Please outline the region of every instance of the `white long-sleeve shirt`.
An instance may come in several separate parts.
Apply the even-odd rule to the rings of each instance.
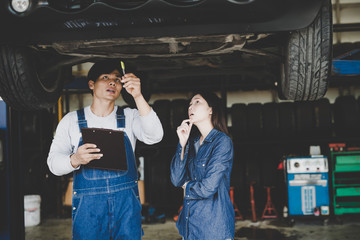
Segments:
[[[70,158],[71,154],[76,153],[81,135],[78,124],[78,120],[76,110],[65,115],[58,125],[52,142],[47,160],[47,163],[51,172],[57,176],[65,175],[75,170],[70,163]],[[151,109],[150,113],[145,116],[140,116],[137,109],[124,108],[125,122],[125,131],[131,143],[133,150],[135,150],[136,138],[149,145],[161,142],[163,135],[163,131],[161,123],[156,113]],[[87,121],[87,126],[90,128],[96,128],[117,129],[117,125],[116,116],[117,106],[115,106],[113,112],[107,116],[101,117],[95,115],[89,107],[84,108],[85,118]]]

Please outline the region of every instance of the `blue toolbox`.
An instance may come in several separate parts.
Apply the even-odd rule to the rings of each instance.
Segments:
[[[288,217],[297,216],[328,216],[330,212],[329,207],[329,189],[328,166],[328,162],[327,158],[321,155],[322,156],[310,157],[290,157],[286,159],[286,177],[288,197]]]

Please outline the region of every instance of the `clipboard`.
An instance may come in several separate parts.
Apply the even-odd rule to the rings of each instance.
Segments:
[[[97,148],[100,148],[100,153],[104,154],[102,158],[93,160],[89,162],[86,166],[88,167],[101,169],[112,170],[118,170],[127,171],[127,162],[125,146],[124,133],[123,131],[109,129],[95,128],[81,128],[83,143],[91,143],[96,144]]]

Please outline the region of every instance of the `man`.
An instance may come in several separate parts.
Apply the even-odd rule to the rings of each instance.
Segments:
[[[94,64],[88,74],[88,84],[93,93],[92,105],[80,110],[68,113],[59,123],[52,143],[47,161],[49,168],[53,174],[60,176],[73,172],[73,199],[72,214],[73,224],[72,239],[141,239],[142,234],[141,223],[141,205],[138,195],[137,172],[134,154],[136,138],[147,144],[156,144],[163,138],[163,130],[159,118],[145,100],[141,92],[140,79],[130,72],[121,77],[120,70],[120,61],[107,60]],[[127,171],[106,170],[88,167],[87,164],[96,159],[101,159],[102,155],[101,150],[94,144],[90,143],[82,144],[81,127],[111,129],[124,131],[124,135],[127,163]],[[115,106],[115,100],[120,96],[120,92],[125,90],[132,96],[138,109],[122,108]]]

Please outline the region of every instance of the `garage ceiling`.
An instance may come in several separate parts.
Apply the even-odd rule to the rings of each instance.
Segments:
[[[280,77],[280,70],[279,66],[282,59],[279,57],[281,49],[274,47],[273,43],[284,41],[281,35],[269,35],[264,42],[261,35],[246,36],[247,44],[246,49],[241,47],[244,45],[243,38],[236,35],[231,36],[222,36],[225,38],[231,38],[228,42],[227,46],[216,46],[216,41],[210,38],[201,42],[196,42],[194,46],[188,45],[187,42],[195,42],[184,40],[184,49],[172,49],[172,51],[191,51],[191,47],[202,48],[205,50],[217,48],[227,54],[205,54],[193,56],[183,56],[164,58],[137,57],[124,59],[120,56],[118,57],[123,59],[127,66],[129,71],[140,73],[151,82],[153,93],[176,92],[188,91],[205,86],[211,90],[232,90],[275,89]],[[332,0],[333,10],[333,19],[334,29],[333,40],[334,45],[333,52],[333,57],[340,56],[347,52],[360,47],[360,0]],[[350,76],[347,81],[339,82],[337,77],[332,76],[330,79],[330,86],[335,86],[339,84],[357,85],[360,81],[356,78]],[[83,64],[74,69],[74,73],[77,77],[85,76],[91,64]],[[133,50],[135,45],[130,46],[130,41],[129,46],[117,45],[109,45],[116,53]],[[154,48],[147,51],[161,52],[161,47],[168,48],[170,45],[153,44]],[[96,48],[93,48],[95,55],[101,56],[102,52],[96,52]],[[142,46],[136,45],[137,48]]]

